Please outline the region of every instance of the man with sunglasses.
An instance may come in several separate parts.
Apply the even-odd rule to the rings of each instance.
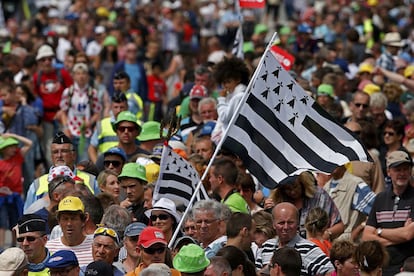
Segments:
[[[137,245],[137,251],[140,257],[141,261],[134,270],[126,274],[126,276],[138,276],[143,269],[154,263],[166,263],[166,255],[169,254],[167,246],[167,242],[163,233],[160,229],[152,226],[147,226],[141,233]],[[171,275],[176,276],[180,275],[180,272],[172,268],[171,269]]]
[[[140,134],[142,129],[139,123],[137,118],[134,114],[129,111],[123,111],[118,115],[117,119],[113,125],[113,128],[118,138],[118,147],[122,149],[126,153],[127,161],[138,154],[143,154],[150,155],[151,153],[141,148],[137,143],[137,138]],[[99,165],[99,157],[97,162]]]
[[[365,92],[361,91],[356,91],[353,95],[352,99],[349,105],[351,112],[352,113],[350,117],[345,118],[345,120],[343,123],[349,122],[350,121],[354,121],[358,122],[359,120],[363,120],[367,119],[368,114],[369,110],[370,99],[370,95]]]
[[[122,271],[115,266],[113,264],[115,260],[118,255],[120,247],[120,239],[117,233],[114,229],[106,227],[98,227],[95,231],[93,235],[92,253],[93,257],[93,261],[103,261],[107,263],[112,266],[113,274],[115,276],[122,276],[126,273]],[[85,273],[87,265],[81,267],[81,272]]]
[[[108,170],[112,171],[118,175],[120,174],[124,165],[127,161],[127,157],[125,153],[121,148],[117,147],[113,147],[104,153],[104,157],[103,164],[105,169]]]
[[[47,238],[46,233],[46,221],[39,216],[34,214],[27,215],[23,215],[19,220],[17,226],[18,230],[17,237],[17,241],[21,249],[23,250],[27,257],[29,262],[29,275],[48,275],[48,269],[45,264],[48,260],[50,256],[49,250],[46,247]]]
[[[109,149],[118,145],[118,138],[116,133],[114,129],[112,128],[112,124],[116,121],[117,117],[120,112],[128,110],[128,106],[127,99],[125,95],[121,93],[113,95],[111,99],[111,107],[110,116],[102,119],[97,124],[93,134],[91,138],[90,144],[88,148],[88,154],[90,159],[93,163],[97,163],[98,155],[105,152]]]

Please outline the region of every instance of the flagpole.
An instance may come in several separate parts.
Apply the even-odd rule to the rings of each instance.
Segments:
[[[246,101],[254,81],[257,77],[263,64],[264,59],[271,46],[272,46],[277,37],[277,31],[272,36],[267,46],[265,51],[260,60],[259,65],[256,69],[246,89],[242,99],[236,108],[235,112],[230,120],[228,125],[215,150],[199,182],[196,187],[187,207],[184,212],[180,221],[168,245],[170,249],[171,248],[181,228],[185,218],[188,214],[196,198],[198,193],[201,188],[202,182],[206,177],[213,162],[221,148],[228,134],[231,125],[233,125],[237,117],[244,102]]]

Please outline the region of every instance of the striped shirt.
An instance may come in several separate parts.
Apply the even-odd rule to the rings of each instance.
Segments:
[[[302,264],[301,275],[322,275],[335,270],[330,260],[317,245],[297,235],[285,246],[294,248],[300,253],[302,260]],[[269,264],[275,250],[278,249],[278,245],[279,243],[277,238],[267,240],[263,245],[262,248],[258,250],[256,261],[256,267],[260,269]]]
[[[63,250],[70,250],[74,252],[78,260],[79,264],[79,266],[85,266],[92,262],[93,262],[92,250],[93,236],[94,235],[87,235],[83,242],[79,245],[75,246],[67,246],[62,243],[61,238],[54,239],[47,242],[46,246],[49,250],[51,254],[55,253],[56,251]]]

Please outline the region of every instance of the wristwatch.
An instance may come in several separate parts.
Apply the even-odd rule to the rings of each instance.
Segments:
[[[382,228],[378,228],[376,231],[377,235],[380,236],[381,236],[383,229]]]

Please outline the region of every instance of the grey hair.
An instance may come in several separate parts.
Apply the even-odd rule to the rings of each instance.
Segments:
[[[196,214],[202,212],[209,211],[214,212],[214,215],[216,219],[222,219],[222,214],[223,204],[222,204],[217,201],[212,199],[207,199],[209,200],[205,200],[197,201],[194,205],[192,209],[193,217],[193,221]]]
[[[101,223],[107,227],[114,229],[118,234],[121,240],[123,239],[124,233],[125,228],[132,222],[131,216],[127,209],[123,208],[118,205],[110,205],[106,210],[102,218]]]
[[[386,96],[382,93],[378,92],[380,93],[373,93],[370,97],[370,108],[386,108],[388,104],[388,100]]]
[[[211,265],[213,270],[216,274],[217,275],[221,275],[226,272],[229,274],[227,275],[231,275],[232,270],[230,265],[228,261],[225,257],[221,256],[215,256],[210,259],[210,267]]]
[[[412,99],[408,101],[404,104],[403,109],[406,113],[406,115],[407,117],[414,113],[414,99]]]
[[[201,99],[198,105],[198,112],[200,112],[200,107],[207,104],[214,104],[214,108],[217,109],[217,102],[214,98],[210,97],[206,97],[206,98]]]
[[[171,276],[172,274],[170,269],[166,264],[158,263],[154,263],[149,266],[141,271],[139,275],[142,276]]]

